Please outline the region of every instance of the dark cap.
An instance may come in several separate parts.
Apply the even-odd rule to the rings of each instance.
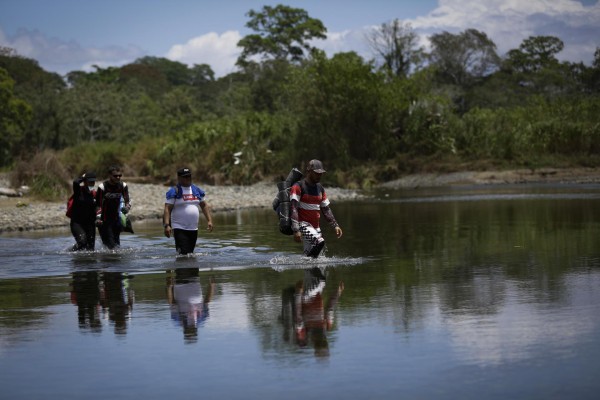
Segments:
[[[182,168],[177,171],[177,175],[181,177],[190,177],[191,175],[191,170],[188,168]]]
[[[87,180],[90,181],[96,181],[96,176],[95,172],[91,171],[90,172],[86,172],[83,177]]]
[[[309,171],[313,171],[317,173],[324,173],[326,172],[321,161],[314,159],[310,161],[309,161],[307,169]]]

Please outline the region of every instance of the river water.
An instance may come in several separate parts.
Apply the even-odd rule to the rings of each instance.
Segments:
[[[274,213],[267,209],[215,214],[215,232],[201,231],[194,257],[175,257],[174,242],[163,237],[160,221],[135,222],[135,234],[122,234],[122,250],[75,254],[65,251],[73,242],[68,230],[0,234],[0,399],[187,399],[191,398],[256,399],[414,399],[530,399],[597,398],[600,386],[600,185],[469,187],[375,192],[370,200],[333,203],[334,212],[345,233],[338,241],[328,226],[323,227],[329,253],[315,262],[300,256],[300,246],[277,231]]]

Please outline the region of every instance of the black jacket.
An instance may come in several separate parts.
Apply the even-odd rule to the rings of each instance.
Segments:
[[[80,186],[84,178],[79,178],[73,181],[73,201],[71,219],[74,222],[82,224],[94,224],[96,216],[96,212],[95,193],[91,192],[87,186]]]

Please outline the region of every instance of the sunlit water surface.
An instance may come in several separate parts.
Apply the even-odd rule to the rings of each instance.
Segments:
[[[345,232],[338,241],[328,226],[323,227],[329,249],[325,257],[314,261],[300,256],[300,246],[277,231],[274,212],[264,209],[215,215],[215,232],[202,231],[193,257],[175,257],[173,241],[163,237],[160,221],[134,222],[135,234],[122,234],[122,250],[73,254],[67,251],[73,241],[67,229],[0,235],[0,399],[162,399],[166,398],[281,399],[345,398],[502,399],[595,399],[600,391],[600,187],[596,185],[538,186],[483,188],[430,189],[378,192],[368,201],[333,203],[333,209]]]

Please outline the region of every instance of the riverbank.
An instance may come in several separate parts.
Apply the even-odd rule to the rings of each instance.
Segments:
[[[469,171],[441,174],[419,174],[409,175],[397,180],[384,183],[379,187],[387,189],[407,189],[423,187],[470,185],[492,185],[542,183],[567,184],[581,184],[600,183],[600,168],[577,168],[563,169],[545,168],[536,170],[524,169],[501,171],[487,171],[481,172]],[[66,202],[39,202],[27,197],[10,197],[0,196],[0,232],[38,230],[68,226],[70,220],[65,216]],[[276,191],[275,184],[262,182],[249,186],[203,186],[207,194],[207,201],[215,213],[254,208],[270,208]],[[168,187],[155,184],[129,183],[133,204],[131,215],[132,220],[157,219],[162,217],[165,193]],[[327,187],[327,192],[332,201],[353,200],[365,197],[360,191]],[[7,182],[0,181],[0,187],[7,187]]]
[[[39,230],[59,227],[68,226],[70,221],[65,215],[66,209],[66,200],[62,202],[39,202],[25,197],[0,197],[0,232]],[[271,183],[259,183],[249,186],[201,186],[207,192],[206,199],[214,213],[253,208],[270,208],[276,192],[276,185]],[[169,187],[153,184],[128,183],[132,204],[131,217],[132,221],[162,218],[165,194]],[[333,201],[342,200],[360,199],[361,195],[358,191],[334,188],[327,188],[328,195]]]

